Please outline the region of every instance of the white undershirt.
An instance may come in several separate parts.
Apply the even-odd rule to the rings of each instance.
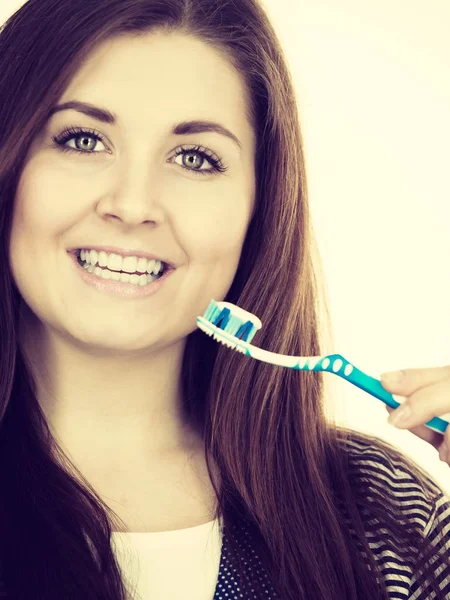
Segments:
[[[112,532],[112,546],[122,570],[125,583],[133,600],[213,600],[218,577],[222,544],[221,518],[201,525],[181,530],[145,533]],[[137,593],[133,596],[135,588]]]

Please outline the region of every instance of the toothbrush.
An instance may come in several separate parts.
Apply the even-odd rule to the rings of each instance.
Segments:
[[[298,357],[279,354],[267,351],[250,344],[254,336],[262,326],[261,321],[254,315],[229,302],[216,302],[212,299],[203,316],[196,317],[197,326],[205,333],[221,343],[250,357],[268,363],[298,370],[330,372],[342,378],[382,401],[387,405],[393,408],[400,406],[393,396],[383,388],[380,381],[368,375],[356,367],[340,354],[333,354],[315,357]],[[439,433],[444,433],[450,421],[450,413],[446,413],[445,418],[434,417],[424,425]]]

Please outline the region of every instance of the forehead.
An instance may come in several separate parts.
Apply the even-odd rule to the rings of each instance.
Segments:
[[[247,136],[244,142],[248,144],[253,135],[245,114],[248,104],[247,92],[244,81],[228,60],[217,50],[190,36],[175,34],[152,33],[138,38],[125,36],[108,40],[95,49],[82,64],[59,101],[59,105],[74,98],[105,106],[125,120],[124,125],[142,127],[142,120],[146,119],[154,125],[166,120],[169,115],[173,118],[203,118],[223,122],[225,126],[238,130],[240,139]]]

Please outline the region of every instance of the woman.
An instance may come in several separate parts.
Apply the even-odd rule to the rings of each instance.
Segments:
[[[339,428],[325,419],[322,375],[275,368],[229,351],[197,330],[195,321],[212,299],[231,301],[268,322],[258,342],[265,349],[291,355],[321,355],[318,327],[320,294],[309,213],[302,140],[292,82],[274,31],[257,0],[126,0],[30,0],[7,23],[0,35],[0,237],[2,245],[0,423],[0,573],[5,597],[26,599],[235,598],[331,599],[438,598],[450,590],[450,562],[443,534],[449,502],[439,487],[416,465],[384,441]],[[134,597],[131,567],[120,559],[118,540],[134,542],[142,576]],[[154,285],[152,274],[159,275],[164,262],[164,280]],[[212,541],[212,551],[207,560],[203,545]]]

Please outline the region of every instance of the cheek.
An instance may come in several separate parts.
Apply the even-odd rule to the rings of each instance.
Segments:
[[[63,183],[52,170],[41,167],[37,169],[37,160],[35,166],[32,161],[23,173],[18,186],[14,203],[13,218],[13,229],[15,234],[23,236],[30,236],[29,241],[40,239],[40,243],[44,243],[60,232],[65,230],[73,219],[73,212],[70,208],[70,202],[67,197],[68,191],[64,192],[65,187]]]
[[[30,291],[36,288],[36,282],[33,282],[38,271],[36,260],[39,255],[38,242],[40,235],[36,221],[32,219],[30,214],[27,210],[25,198],[21,192],[16,195],[13,216],[9,250],[9,260],[12,276],[23,297],[29,302]]]
[[[58,204],[52,196],[52,188],[48,183],[48,178],[43,177],[38,171],[28,167],[24,171],[18,185],[14,201],[9,249],[9,260],[13,276],[17,283],[29,280],[37,272],[41,270],[37,263],[44,264],[46,259],[51,257],[51,252],[57,248],[58,236],[68,225],[62,219]]]
[[[187,250],[190,258],[207,262],[215,261],[240,254],[246,235],[251,215],[249,201],[243,198],[239,201],[234,196],[234,201],[230,201],[230,195],[226,198],[209,204],[207,209],[197,211],[184,221],[179,237],[184,237],[184,246]]]

